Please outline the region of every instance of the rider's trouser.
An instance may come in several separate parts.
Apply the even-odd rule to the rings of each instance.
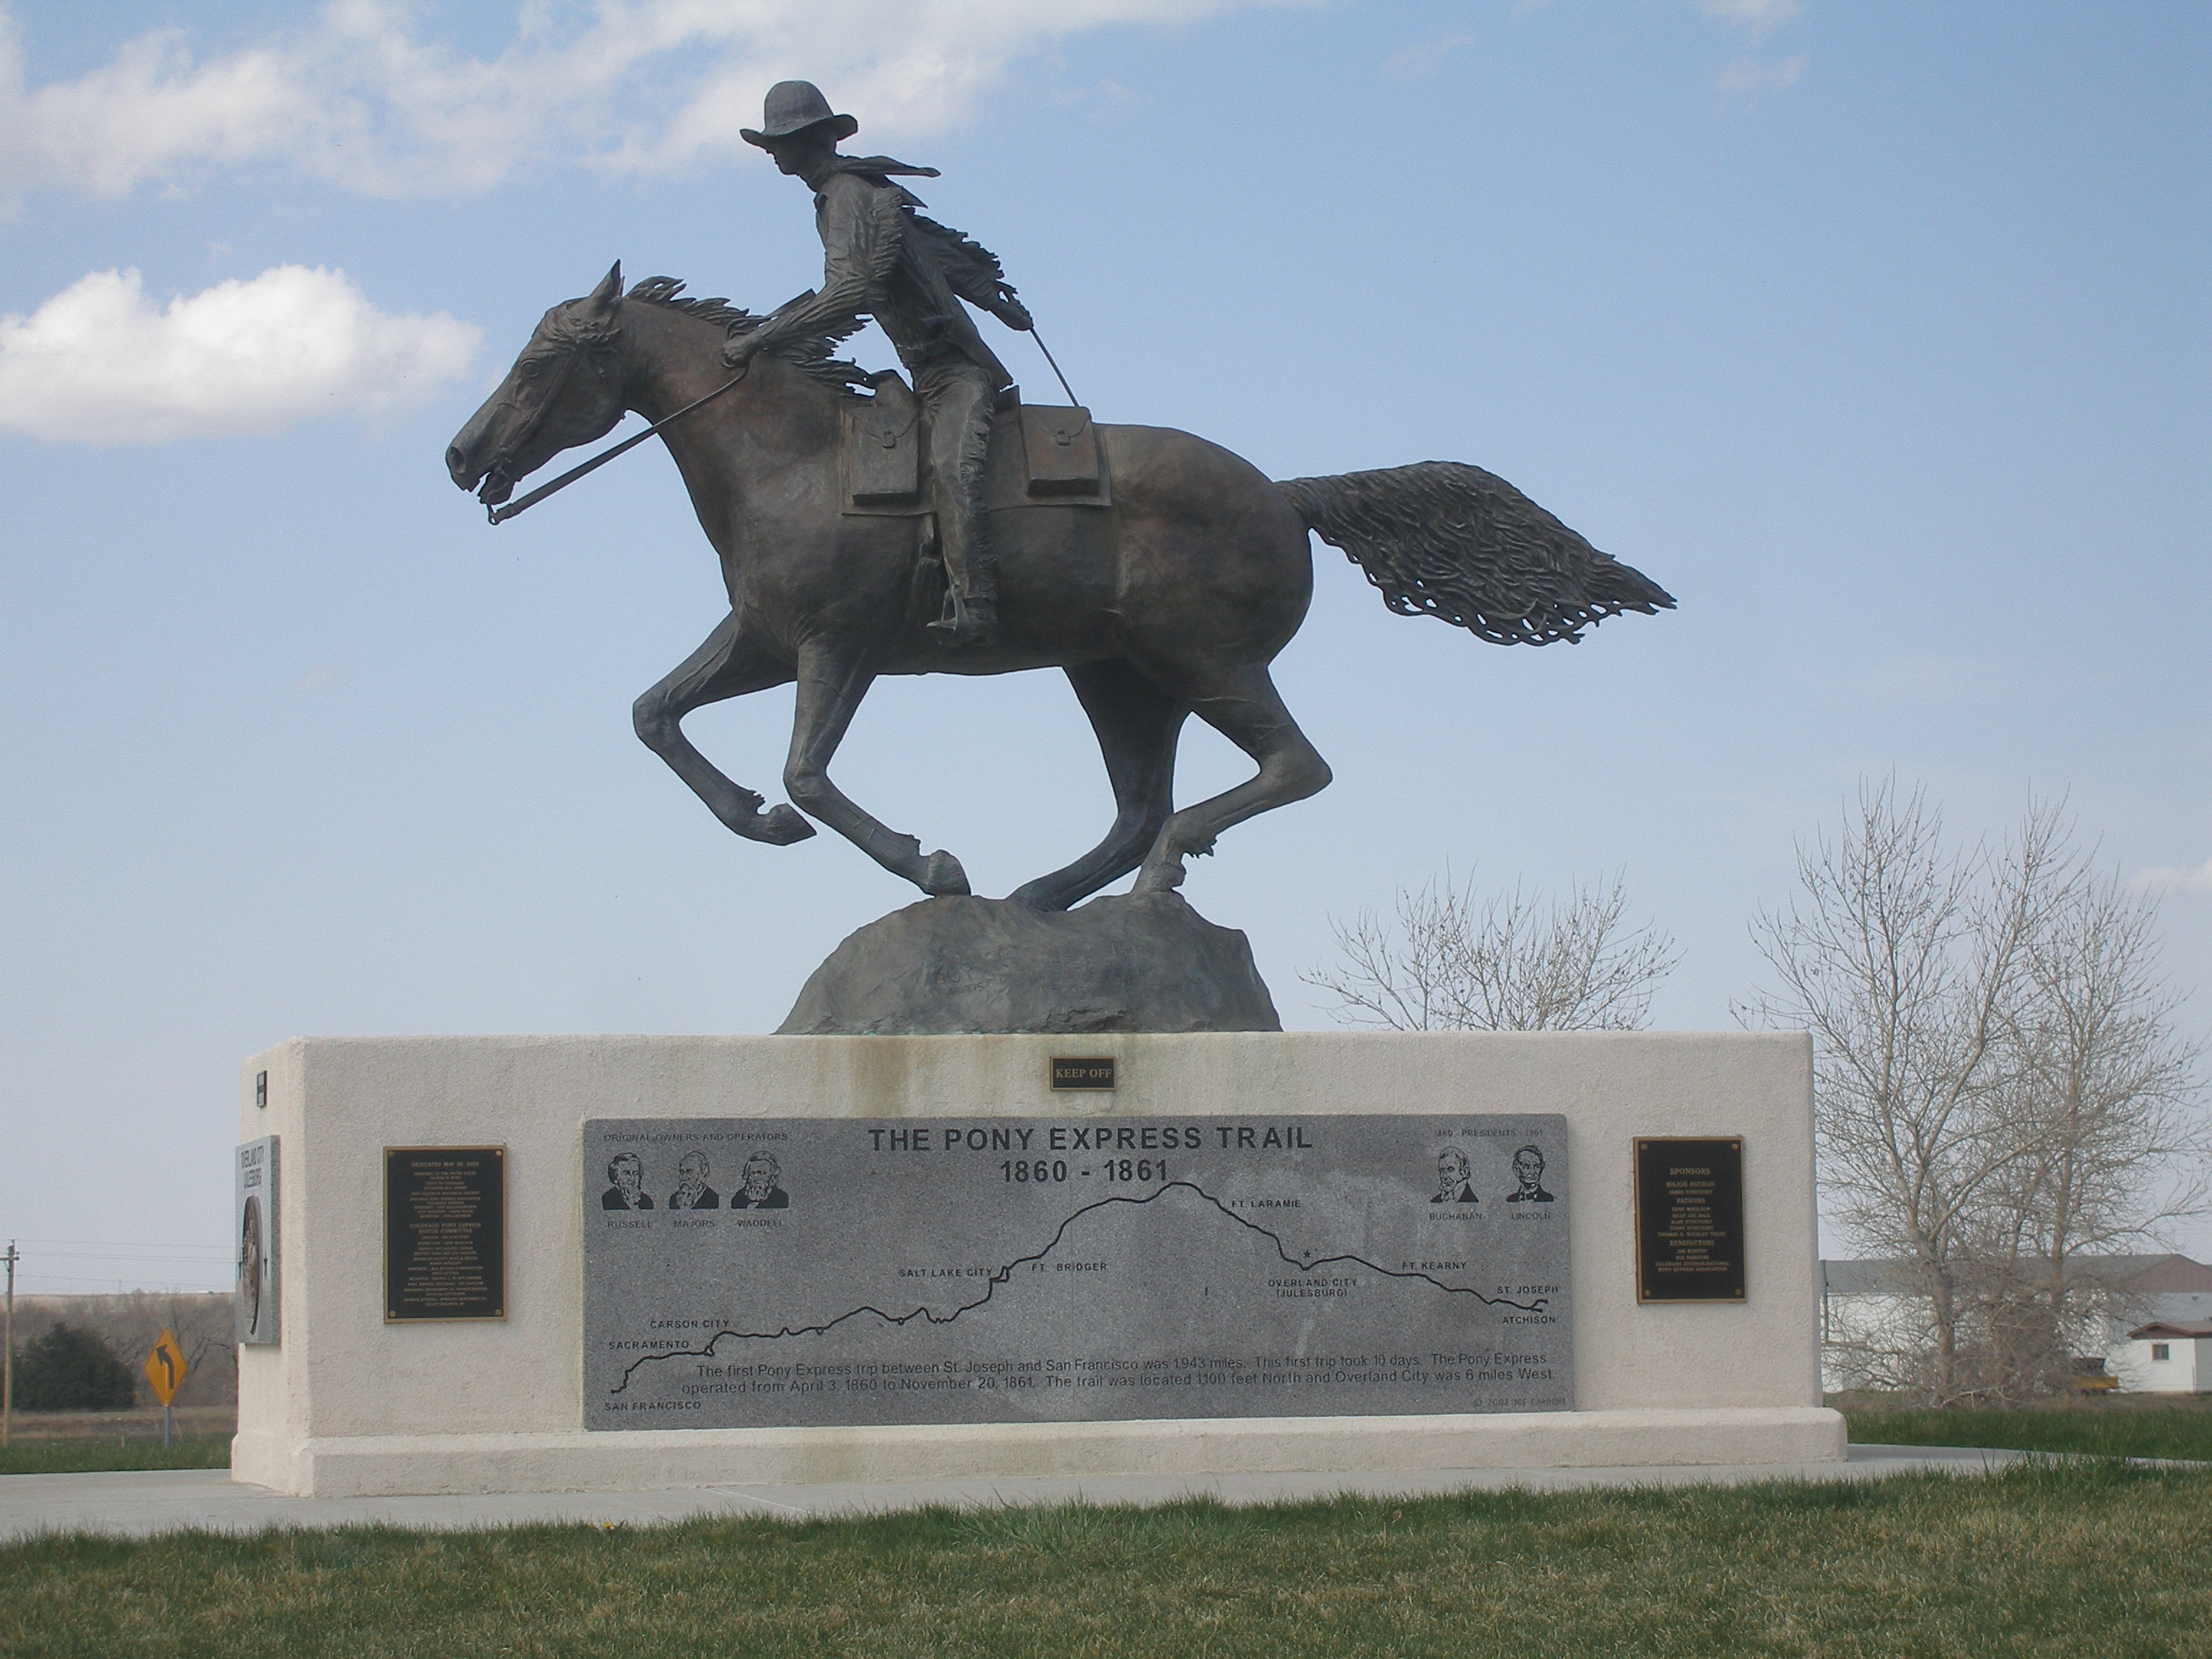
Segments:
[[[950,586],[966,600],[995,598],[995,561],[990,555],[984,496],[984,471],[991,422],[999,393],[991,374],[961,355],[947,352],[912,370],[915,389],[928,415],[928,452],[941,550]]]

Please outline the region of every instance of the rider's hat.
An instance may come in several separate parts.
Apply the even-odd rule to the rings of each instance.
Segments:
[[[834,125],[833,137],[839,140],[853,136],[859,129],[859,122],[850,115],[834,112],[827,99],[815,84],[803,81],[784,81],[771,86],[764,98],[763,130],[741,129],[742,138],[764,149],[772,142],[827,123]]]

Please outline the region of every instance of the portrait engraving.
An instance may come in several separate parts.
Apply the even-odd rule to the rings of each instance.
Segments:
[[[236,1251],[234,1338],[240,1345],[272,1345],[278,1340],[276,1176],[279,1138],[269,1135],[236,1147],[233,1239]]]

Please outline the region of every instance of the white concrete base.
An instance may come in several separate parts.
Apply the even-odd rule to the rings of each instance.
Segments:
[[[714,1486],[960,1479],[1376,1472],[1398,1469],[1521,1469],[1638,1465],[1785,1464],[1838,1460],[1845,1455],[1844,1419],[1825,1407],[1427,1416],[1206,1419],[1043,1424],[364,1437],[311,1440],[294,1448],[275,1436],[240,1434],[234,1443],[234,1479],[285,1492],[338,1497],[483,1492],[608,1492]]]
[[[70,1534],[138,1538],[185,1530],[248,1535],[272,1529],[380,1526],[437,1531],[556,1525],[642,1528],[702,1520],[767,1518],[792,1522],[884,1515],[933,1508],[969,1511],[1075,1504],[1097,1507],[1148,1507],[1203,1498],[1232,1507],[1302,1504],[1351,1497],[1408,1501],[1483,1492],[1550,1493],[1609,1489],[1652,1491],[1790,1483],[1865,1482],[1911,1473],[1980,1477],[2037,1455],[2005,1450],[1870,1445],[1851,1447],[1845,1459],[1774,1464],[1637,1465],[1514,1470],[1396,1470],[1360,1474],[981,1478],[927,1481],[738,1486],[588,1492],[295,1497],[234,1481],[222,1470],[12,1476],[0,1481],[0,1542]],[[2136,1459],[2139,1465],[2202,1470],[2206,1465],[2158,1465]]]
[[[1844,1420],[1820,1405],[1808,1041],[1780,1034],[1256,1033],[1085,1037],[382,1038],[295,1040],[245,1063],[240,1139],[280,1136],[279,1345],[242,1349],[234,1479],[301,1497],[636,1491],[973,1480],[1228,1478],[1385,1472],[1834,1463],[1844,1456]],[[581,1376],[580,1123],[591,1117],[1091,1115],[1188,1113],[1255,1115],[1349,1112],[1560,1112],[1568,1121],[1574,1206],[1571,1251],[1576,1410],[1540,1413],[584,1431]],[[495,1144],[507,1148],[507,1318],[471,1324],[386,1326],[381,1319],[381,1147]],[[1640,1306],[1635,1298],[1632,1143],[1637,1135],[1743,1137],[1748,1298],[1739,1304]],[[1047,1060],[1068,1051],[1116,1057],[1121,1086],[1110,1095],[1052,1094]],[[267,1107],[255,1105],[255,1073],[268,1073]]]

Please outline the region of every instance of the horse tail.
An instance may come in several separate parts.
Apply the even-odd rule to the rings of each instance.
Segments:
[[[1650,614],[1675,606],[1672,596],[1637,570],[1612,558],[1503,479],[1469,464],[1431,461],[1389,469],[1282,482],[1277,484],[1310,529],[1348,554],[1397,614],[1435,616],[1497,644],[1579,642],[1583,629],[1625,610]]]

